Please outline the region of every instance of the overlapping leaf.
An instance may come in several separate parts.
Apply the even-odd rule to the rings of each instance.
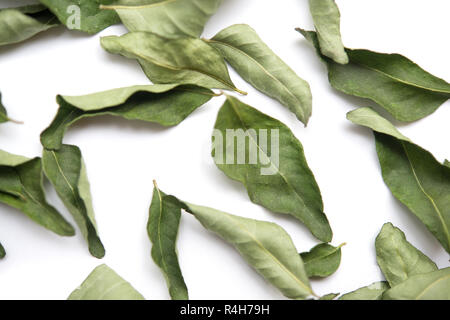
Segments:
[[[339,267],[341,260],[341,248],[344,244],[337,247],[331,245],[326,243],[323,243],[318,245],[313,248],[308,252],[301,253],[301,254],[308,277],[327,277],[331,275],[336,272]]]
[[[206,40],[210,45],[219,50],[224,57],[231,65],[245,80],[253,85],[257,89],[271,97],[276,99],[291,110],[297,117],[301,121],[306,125],[311,114],[312,106],[312,98],[309,84],[301,78],[283,61],[267,46],[250,26],[242,24],[238,24],[227,28],[220,32],[210,40]]]
[[[390,288],[388,282],[376,282],[368,286],[361,288],[341,296],[338,300],[382,300],[383,293]]]

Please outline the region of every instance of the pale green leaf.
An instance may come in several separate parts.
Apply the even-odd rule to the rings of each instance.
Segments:
[[[333,300],[341,294],[337,293],[329,293],[331,294],[327,294],[319,298],[319,300]]]
[[[385,291],[389,289],[389,284],[386,282],[376,282],[368,286],[361,288],[341,296],[338,300],[382,300],[383,294]]]
[[[331,245],[326,243],[323,243],[318,245],[313,248],[308,252],[301,253],[302,260],[303,260],[306,272],[309,277],[327,277],[331,275],[336,272],[339,267],[341,260],[341,248],[344,244],[337,247]]]

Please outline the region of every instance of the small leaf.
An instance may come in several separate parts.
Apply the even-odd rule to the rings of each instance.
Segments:
[[[232,97],[229,97],[219,111],[214,130],[213,156],[216,164],[228,177],[244,184],[248,192],[251,201],[277,213],[290,214],[305,224],[315,237],[324,242],[329,242],[332,238],[331,228],[323,211],[323,204],[319,188],[305,158],[302,146],[287,126],[279,121],[264,114]],[[269,155],[269,144],[270,143],[271,154]],[[237,137],[237,146],[234,145]]]
[[[437,270],[437,267],[435,263],[408,242],[403,232],[399,229],[395,227],[390,223],[386,223],[377,237],[375,243],[377,255],[377,260],[378,264],[390,286],[393,287],[406,280],[413,275],[431,272]]]
[[[227,28],[220,32],[210,40],[204,40],[219,51],[236,71],[248,82],[260,91],[277,100],[288,108],[306,125],[311,114],[312,104],[312,98],[309,84],[301,78],[267,46],[250,26],[242,24],[238,24]]]
[[[92,271],[92,272],[82,284],[76,290],[72,292],[68,298],[68,300],[145,300],[143,296],[132,287],[131,284],[126,281],[113,270],[105,265],[100,265]]]
[[[315,46],[317,52],[328,68],[328,76],[330,84],[336,89],[347,94],[359,97],[371,99],[385,109],[398,120],[407,122],[419,120],[431,114],[450,98],[450,84],[445,81],[430,74],[402,55],[378,53],[366,50],[358,50],[346,49],[350,61],[349,64],[343,65],[334,62],[321,54],[317,36],[315,32],[296,29],[309,41]]]
[[[0,46],[8,45],[21,42],[30,38],[41,32],[45,31],[58,25],[59,23],[56,17],[45,7],[41,5],[30,5],[13,8],[0,9]]]
[[[54,13],[63,25],[64,24],[68,29],[82,31],[91,34],[95,34],[112,25],[117,23],[121,20],[114,11],[108,11],[100,10],[99,5],[99,0],[40,0],[42,4],[48,7],[50,11]]]
[[[173,126],[183,121],[188,115],[211,99],[214,95],[212,91],[200,87],[172,85],[147,85],[143,86],[135,86],[110,90],[78,97],[64,96],[58,96],[57,101],[60,107],[55,118],[48,128],[41,135],[41,142],[46,149],[60,149],[64,134],[68,127],[77,121],[84,118],[105,115],[117,116],[132,120],[139,120],[158,123],[165,126]]]
[[[371,119],[371,127],[375,132],[376,147],[384,181],[396,198],[406,206],[422,221],[448,252],[450,251],[450,167],[444,165],[436,160],[431,153],[414,144],[400,134],[392,134],[397,131],[394,126],[370,108],[359,108],[347,114],[347,118],[356,124],[367,126],[367,120]]]
[[[181,214],[181,206],[179,202],[176,198],[167,195],[160,191],[155,183],[147,228],[149,237],[153,245],[151,253],[154,261],[162,271],[165,277],[171,298],[175,300],[188,300],[188,291],[179,265],[176,247],[176,243]]]
[[[101,46],[110,53],[115,54],[119,54],[128,58],[138,60],[145,73],[150,80],[155,83],[176,83],[197,85],[201,87],[234,90],[240,93],[244,93],[235,87],[230,78],[226,64],[219,52],[201,40],[189,37],[173,39],[166,38],[147,32],[131,32],[120,37],[116,36],[101,37]]]
[[[327,294],[319,298],[319,300],[333,300],[341,294],[337,293],[329,293],[331,294]]]
[[[339,300],[381,300],[384,292],[389,289],[389,284],[386,282],[376,282],[366,287],[363,287],[352,292],[346,294],[340,297]]]
[[[317,32],[317,36],[322,54],[330,58],[340,64],[347,64],[349,60],[342,42],[340,30],[340,12],[334,0],[309,0],[310,11],[313,18],[315,28]]]
[[[62,145],[59,150],[43,150],[43,167],[45,174],[53,185],[59,196],[76,221],[84,237],[88,243],[90,252],[94,257],[103,258],[105,254],[105,250],[101,241],[98,235],[92,204],[90,189],[85,166],[81,153],[78,147],[70,145]]]
[[[2,259],[6,256],[6,252],[4,248],[0,242],[0,259]]]
[[[312,248],[309,252],[305,252],[300,254],[303,260],[306,272],[309,277],[327,277],[331,275],[336,272],[339,267],[341,260],[341,247],[346,244],[335,247],[331,245],[326,243],[322,243]]]
[[[172,38],[187,36],[194,37],[200,36],[206,23],[209,19],[217,10],[223,0],[118,0],[114,1],[110,4],[101,6],[102,9],[106,9],[115,10],[124,24],[130,32],[143,31],[155,33],[165,37]]]
[[[450,267],[436,271],[412,276],[405,281],[392,288],[384,293],[383,298],[385,300],[450,300]]]

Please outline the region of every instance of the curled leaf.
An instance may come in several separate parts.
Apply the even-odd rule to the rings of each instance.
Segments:
[[[382,300],[383,294],[385,291],[389,289],[389,284],[386,282],[376,282],[366,287],[364,287],[343,295],[338,300]]]
[[[318,245],[313,248],[308,252],[301,253],[301,254],[308,277],[327,277],[331,275],[336,272],[339,267],[341,260],[341,247],[346,244],[335,247],[327,243],[323,243]]]

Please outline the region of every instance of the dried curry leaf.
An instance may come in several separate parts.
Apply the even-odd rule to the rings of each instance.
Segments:
[[[219,111],[214,130],[213,156],[216,164],[228,177],[244,184],[247,190],[251,201],[277,213],[290,214],[305,224],[315,237],[324,242],[329,242],[332,238],[332,231],[326,216],[323,211],[323,204],[319,188],[305,158],[302,145],[287,126],[275,119],[270,117],[232,97],[229,97]],[[269,156],[269,143],[271,151]]]
[[[383,281],[384,282],[376,282],[366,287],[364,287],[343,295],[338,300],[382,300],[383,293],[390,288],[388,283]]]
[[[450,98],[450,84],[443,80],[432,75],[404,56],[397,54],[387,54],[358,49],[359,50],[346,49],[350,62],[345,65],[341,65],[320,54],[320,46],[315,32],[296,29],[309,41],[315,46],[317,52],[328,68],[328,76],[330,84],[336,89],[347,94],[359,97],[371,99],[385,109],[398,120],[407,122],[419,120],[431,114]]]
[[[329,293],[331,294],[327,294],[319,298],[319,300],[333,300],[339,296],[341,294],[337,293]]]
[[[0,242],[0,259],[2,259],[6,256],[6,252],[4,248]]]
[[[439,162],[428,152],[401,135],[391,123],[383,118],[371,108],[359,108],[347,114],[347,118],[355,124],[366,126],[371,123],[370,127],[375,133],[376,147],[384,181],[395,197],[422,221],[429,230],[440,242],[447,252],[450,252],[450,168]]]
[[[68,298],[68,300],[146,300],[143,296],[132,287],[130,283],[126,281],[113,270],[105,265],[100,265],[92,271],[90,275],[86,279],[77,289],[72,292]]]
[[[308,277],[327,277],[331,275],[336,272],[339,267],[341,260],[341,247],[346,244],[335,247],[331,245],[326,243],[322,243],[312,248],[309,252],[305,252],[300,254],[304,263],[305,269],[307,273]]]
[[[312,110],[312,97],[309,85],[306,81],[302,79],[283,61],[264,43],[255,31],[250,26],[243,24],[238,24],[229,27],[221,31],[211,39],[205,41],[218,50],[238,73],[248,82],[260,91],[277,100],[285,106],[296,115],[296,117],[306,125],[311,114]]]
[[[57,101],[60,107],[52,123],[41,135],[41,142],[46,149],[60,149],[65,131],[74,123],[83,118],[105,115],[119,116],[131,120],[139,120],[158,123],[165,126],[174,126],[183,121],[188,115],[211,99],[214,95],[212,91],[200,87],[172,85],[142,85],[116,89],[82,96],[58,96]]]
[[[90,253],[95,257],[99,258],[103,258],[105,254],[105,250],[98,234],[92,203],[90,188],[85,166],[80,149],[78,147],[70,145],[62,145],[59,150],[48,150],[44,149],[42,161],[44,173],[50,181],[61,199],[75,220],[88,244]]]

